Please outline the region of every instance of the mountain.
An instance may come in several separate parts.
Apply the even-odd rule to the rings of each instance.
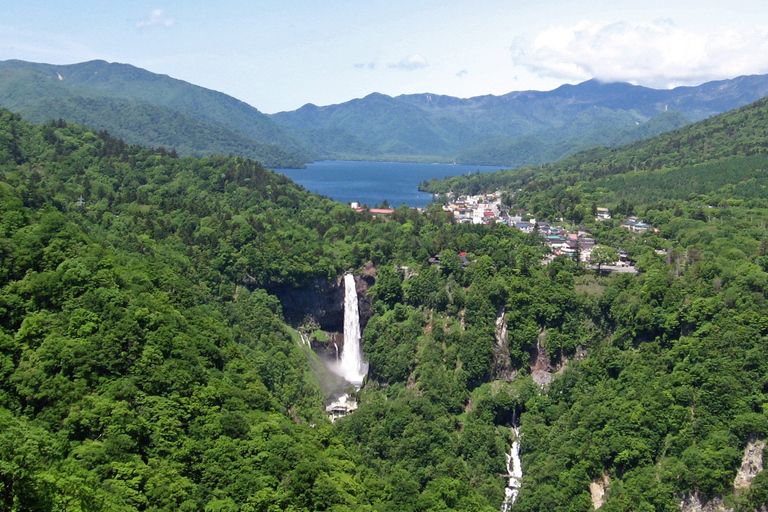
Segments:
[[[520,91],[498,96],[488,95],[465,99],[425,93],[393,97],[376,93],[338,105],[320,107],[308,104],[295,111],[266,115],[233,97],[129,65],[96,61],[67,65],[55,65],[9,60],[0,62],[0,105],[22,114],[28,120],[39,123],[60,118],[108,131],[126,141],[144,146],[173,148],[181,155],[236,154],[256,159],[271,167],[303,167],[305,162],[318,159],[436,161],[507,166],[511,168],[556,161],[580,151],[597,146],[613,146],[655,135],[754,101],[768,94],[768,76],[749,76],[668,90],[658,90],[622,83],[603,83],[593,80],[575,85],[564,85],[552,91]]]
[[[670,169],[678,168],[685,169],[708,163],[717,163],[732,157],[749,157],[768,153],[768,98],[764,98],[748,105],[663,134],[618,147],[610,148],[594,148],[549,164],[468,176],[458,176],[440,180],[431,180],[422,184],[420,189],[434,193],[444,193],[450,191],[461,193],[472,193],[525,186],[551,186],[557,183],[589,182],[603,177],[631,173],[666,172]],[[650,190],[640,190],[641,195],[656,194],[652,186]],[[619,133],[616,138],[621,139],[626,135]],[[675,192],[680,192],[680,187],[674,187]],[[695,181],[688,185],[694,187]]]
[[[271,167],[301,167],[308,158],[300,144],[281,129],[268,117],[252,107],[227,95],[129,65],[94,61],[70,65],[52,65],[10,60],[0,62],[0,105],[20,113],[34,123],[61,118],[111,132],[128,142],[149,146],[174,148],[181,154],[203,155],[236,154],[256,159]]]
[[[483,176],[508,179],[499,207],[588,230],[606,258],[620,250],[637,263],[632,272],[605,275],[564,256],[552,258],[543,237],[501,224],[458,224],[436,203],[421,211],[400,206],[383,219],[313,194],[251,160],[237,156],[177,157],[173,152],[130,145],[110,135],[61,120],[32,124],[0,108],[0,510],[267,511],[493,512],[502,509],[523,512],[624,512],[714,510],[763,511],[768,505],[768,470],[763,470],[768,429],[768,176],[768,98],[664,135],[618,148],[591,149],[554,164]],[[359,408],[332,423],[324,406],[332,396],[318,374],[323,365],[313,348],[335,362],[340,349],[341,280],[354,273],[368,376],[359,390],[347,389]],[[621,226],[630,213],[653,225],[641,234]],[[598,205],[610,208],[615,218],[598,221],[587,213]]]
[[[768,76],[760,75],[706,83],[696,87],[680,87],[670,90],[659,90],[623,83],[602,83],[594,79],[577,85],[564,85],[552,91],[532,91],[514,92],[500,96],[487,95],[466,99],[430,94],[417,94],[392,97],[377,93],[341,104],[322,107],[309,104],[295,111],[272,114],[272,119],[323,158],[391,159],[396,160],[435,160],[516,167],[554,161],[584,149],[602,145],[612,146],[660,133],[746,104],[768,95]]]

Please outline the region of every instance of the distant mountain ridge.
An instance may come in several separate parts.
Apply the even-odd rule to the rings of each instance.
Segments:
[[[322,107],[308,104],[293,112],[281,112],[270,116],[289,133],[304,142],[311,151],[325,158],[394,159],[439,159],[461,163],[518,166],[550,162],[591,147],[619,145],[661,133],[744,105],[768,95],[768,76],[756,75],[706,83],[699,86],[660,90],[623,83],[603,83],[593,80],[574,85],[564,85],[551,91],[520,91],[498,96],[488,95],[465,99],[433,94],[415,94],[392,97],[377,93],[341,104]],[[321,139],[323,146],[314,144]]]
[[[98,129],[105,129],[129,142],[150,146],[164,146],[176,148],[182,154],[206,155],[232,153],[256,159],[271,167],[298,167],[309,159],[301,144],[289,136],[268,117],[253,107],[230,96],[126,64],[93,61],[69,65],[53,65],[10,60],[0,62],[0,105],[18,112],[31,121],[40,122],[53,118],[62,118]]]
[[[661,91],[625,83],[603,83],[593,80],[574,85],[564,85],[551,91],[518,91],[499,96],[487,95],[465,99],[427,93],[392,96],[376,93],[340,104],[320,107],[308,104],[295,111],[267,115],[231,96],[129,65],[96,61],[67,65],[53,65],[10,60],[0,62],[0,104],[35,123],[60,118],[109,132],[131,143],[147,146],[173,148],[183,155],[233,154],[255,159],[272,168],[303,167],[305,162],[322,159],[433,162],[497,165],[511,168],[553,162],[592,147],[620,145],[650,137],[747,104],[768,95],[768,75],[747,76]]]
[[[424,181],[419,189],[436,195],[451,192],[458,194],[472,194],[502,189],[529,191],[545,190],[565,184],[589,184],[597,188],[596,183],[624,175],[634,178],[655,174],[656,185],[632,186],[621,190],[621,195],[638,196],[646,201],[648,196],[686,198],[702,188],[705,180],[697,173],[710,173],[706,180],[711,187],[706,191],[711,193],[712,182],[723,186],[729,183],[737,183],[745,189],[754,188],[751,194],[764,197],[764,189],[749,178],[738,180],[734,177],[754,172],[763,176],[768,156],[768,96],[745,106],[695,122],[679,129],[617,147],[590,149],[553,163],[487,173],[448,177],[444,179]],[[670,185],[659,185],[675,174],[689,177]]]

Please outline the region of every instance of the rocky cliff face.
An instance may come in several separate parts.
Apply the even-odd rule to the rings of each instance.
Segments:
[[[734,488],[736,491],[750,487],[752,481],[764,468],[763,454],[766,446],[766,440],[762,440],[753,435],[748,441],[742,460],[742,464],[738,472],[734,481]]]
[[[269,293],[277,296],[281,303],[286,322],[293,327],[299,327],[303,325],[310,325],[331,332],[341,332],[343,327],[343,294],[342,275],[330,280],[316,279],[303,287],[280,286],[269,289]]]
[[[546,329],[541,329],[537,338],[537,342],[530,354],[529,364],[533,380],[539,385],[543,387],[549,385],[553,378],[554,374],[559,374],[563,372],[571,360],[576,361],[582,360],[587,356],[587,352],[583,347],[578,347],[572,357],[570,358],[561,352],[556,358],[550,358],[547,353],[547,333]]]
[[[680,501],[680,506],[681,512],[733,512],[733,509],[725,508],[722,498],[717,498],[710,501],[703,501],[697,493],[692,495],[683,495],[679,497]]]
[[[332,359],[341,351],[343,346],[344,302],[343,274],[329,280],[317,279],[302,287],[279,286],[268,290],[280,300],[286,322],[294,328],[320,329],[328,334],[328,341],[310,340],[313,350],[322,356]],[[375,282],[375,278],[371,275],[355,276],[361,331],[373,314],[369,289]]]
[[[302,287],[280,286],[269,289],[269,293],[277,296],[281,303],[285,319],[288,324],[297,328],[301,326],[312,326],[330,333],[343,331],[343,309],[344,297],[343,276],[339,275],[331,280],[316,279]],[[372,315],[371,301],[368,291],[376,280],[371,276],[355,276],[361,322],[361,327],[365,326]]]
[[[517,374],[517,370],[513,369],[509,351],[508,334],[508,327],[506,321],[506,311],[503,307],[498,310],[495,326],[495,340],[493,354],[493,375],[498,379],[508,381],[512,381]]]
[[[763,455],[766,444],[766,440],[760,439],[753,434],[749,439],[743,455],[742,462],[734,480],[734,492],[738,494],[739,492],[749,488],[755,476],[763,470],[764,466]],[[734,509],[725,506],[722,497],[718,497],[708,502],[701,499],[698,494],[689,495],[679,495],[681,512],[734,512]]]
[[[605,503],[605,495],[610,485],[610,477],[608,472],[604,472],[601,478],[597,478],[591,482],[589,487],[593,508],[596,510],[602,507]]]

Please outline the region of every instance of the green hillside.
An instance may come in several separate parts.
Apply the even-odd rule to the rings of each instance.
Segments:
[[[0,61],[0,105],[22,114],[25,118],[37,123],[60,118],[87,125],[100,130],[105,129],[129,142],[146,146],[174,148],[182,155],[235,154],[259,160],[269,167],[302,167],[307,158],[299,144],[280,130],[268,117],[242,102],[223,94],[127,65],[95,61],[65,66],[58,66],[17,61]]]
[[[601,83],[593,80],[576,85],[564,85],[552,91],[525,91],[496,96],[490,95],[464,99],[432,94],[418,94],[393,97],[376,93],[340,104],[320,107],[309,104],[295,111],[274,114],[270,117],[283,128],[311,148],[314,154],[330,159],[442,161],[515,167],[552,162],[579,151],[598,146],[616,146],[658,134],[744,105],[768,95],[768,79],[764,76],[751,76],[668,90],[658,90],[622,83]]]
[[[354,511],[377,512],[497,511],[504,499],[506,454],[519,427],[524,478],[513,511],[588,512],[594,510],[590,486],[603,488],[601,511],[679,511],[682,499],[748,512],[768,506],[768,472],[761,471],[742,489],[733,488],[745,449],[768,436],[768,196],[765,192],[766,101],[627,148],[575,155],[560,167],[544,166],[494,177],[523,190],[505,196],[505,208],[526,208],[542,220],[580,221],[607,250],[626,250],[640,272],[608,275],[561,256],[542,264],[548,250],[541,237],[503,225],[458,225],[436,204],[421,212],[402,207],[382,219],[312,194],[252,160],[234,156],[180,157],[166,150],[149,150],[63,120],[32,125],[1,109],[0,113],[0,510],[236,511]],[[319,289],[331,287],[345,270],[374,284],[358,297],[368,308],[362,343],[370,368],[356,412],[331,424],[322,409],[326,396],[294,329],[318,333],[316,314],[287,315],[301,296],[321,310],[331,307]],[[637,235],[619,225],[630,212],[652,223],[654,228]],[[615,219],[597,222],[589,214],[596,204],[610,206]]]
[[[518,188],[523,185],[539,186],[533,181],[542,180],[548,184],[584,182],[604,176],[628,173],[632,171],[646,172],[693,166],[705,163],[723,161],[729,157],[763,154],[768,151],[766,123],[768,119],[768,100],[764,99],[749,105],[662,135],[616,148],[598,148],[582,152],[556,163],[543,166],[536,166],[479,175],[454,177],[443,180],[434,180],[423,183],[421,189],[435,193],[440,193],[452,190],[458,193],[475,193],[481,190],[495,190],[499,188]]]
[[[689,124],[690,120],[680,112],[670,111],[662,113],[642,124],[638,124],[630,115],[605,109],[597,109],[593,112],[580,114],[563,126],[540,134],[507,139],[494,139],[481,144],[470,151],[459,155],[456,160],[459,163],[475,163],[481,165],[503,162],[513,168],[557,161],[581,151],[600,146],[613,147],[648,138]]]

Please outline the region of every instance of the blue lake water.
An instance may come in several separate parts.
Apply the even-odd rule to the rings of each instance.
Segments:
[[[481,172],[499,171],[502,167],[468,165],[340,161],[321,161],[308,164],[306,169],[282,169],[277,171],[285,175],[308,190],[344,203],[355,202],[373,207],[385,201],[394,207],[404,204],[413,207],[424,207],[432,200],[431,194],[418,191],[418,186],[423,180]]]

